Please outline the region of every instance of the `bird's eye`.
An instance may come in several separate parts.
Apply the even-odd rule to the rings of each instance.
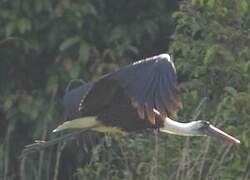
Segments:
[[[207,121],[201,121],[201,128],[205,128],[209,127],[210,123]]]
[[[210,124],[208,121],[200,120],[198,121],[197,122],[197,129],[203,130],[204,129],[208,128]]]

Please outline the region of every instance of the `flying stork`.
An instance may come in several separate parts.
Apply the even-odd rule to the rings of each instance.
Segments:
[[[180,98],[175,66],[169,54],[161,54],[156,56],[141,60],[127,66],[115,72],[107,74],[98,79],[85,84],[67,92],[63,100],[67,115],[68,120],[56,128],[53,132],[57,132],[67,129],[78,129],[87,128],[103,132],[108,131],[119,130],[128,132],[146,129],[148,128],[157,129],[161,132],[184,136],[212,136],[232,144],[240,144],[239,140],[213,126],[207,121],[200,120],[187,123],[183,123],[172,120],[171,118],[175,117],[177,112],[182,106]]]

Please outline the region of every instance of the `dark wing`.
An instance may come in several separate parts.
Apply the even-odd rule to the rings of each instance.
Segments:
[[[78,87],[66,93],[63,99],[63,103],[67,113],[67,117],[70,119],[73,119],[77,118],[81,116],[81,114],[79,110],[79,105],[81,104],[81,100],[87,95],[94,85],[94,82],[91,82],[84,85]]]
[[[64,103],[70,117],[70,118],[80,116],[80,110],[82,115],[96,115],[105,109],[105,108],[114,103],[114,101],[119,101],[119,97],[114,95],[118,89],[122,88],[124,93],[128,96],[132,104],[137,111],[142,120],[146,115],[152,124],[155,124],[155,114],[153,111],[154,108],[160,112],[163,118],[166,116],[174,116],[179,108],[181,107],[181,103],[178,91],[177,83],[177,79],[173,63],[168,59],[166,54],[162,54],[154,57],[139,61],[124,68],[116,72],[108,74],[97,80],[89,83],[74,90],[69,92],[64,99]]]
[[[120,85],[113,80],[108,80],[104,78],[101,78],[101,79],[87,83],[87,84],[77,87],[77,88],[70,91],[64,96],[63,102],[69,119],[74,119],[83,116],[94,116],[99,114],[108,106],[112,103],[112,100],[119,86]]]
[[[105,78],[118,81],[131,100],[133,105],[137,109],[139,116],[143,119],[146,113],[148,118],[153,125],[155,122],[155,114],[153,111],[154,108],[159,111],[163,118],[166,116],[175,116],[177,111],[183,106],[180,99],[176,73],[175,68],[173,63],[170,59],[169,55],[165,54],[160,55],[156,56],[139,61],[124,68],[119,71],[110,74]]]

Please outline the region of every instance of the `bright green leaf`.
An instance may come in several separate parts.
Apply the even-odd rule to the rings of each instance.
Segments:
[[[206,51],[206,53],[204,59],[204,64],[207,65],[208,65],[212,62],[213,62],[216,56],[217,51],[219,47],[217,46],[219,45],[213,45],[209,47]]]
[[[216,4],[216,0],[210,0],[207,2],[207,6],[212,9],[213,8],[214,8]]]
[[[246,0],[241,0],[241,7],[245,15],[247,13],[249,8],[248,1]]]

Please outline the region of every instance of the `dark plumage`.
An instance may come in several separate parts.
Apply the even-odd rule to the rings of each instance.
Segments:
[[[182,105],[180,100],[175,67],[168,54],[163,54],[139,61],[110,74],[105,75],[101,78],[74,89],[66,94],[64,98],[64,103],[68,116],[68,121],[58,126],[53,132],[56,132],[68,129],[90,129],[102,132],[116,132],[121,130],[130,131],[140,130],[148,128],[158,128],[160,132],[184,136],[202,136],[206,135],[215,137],[232,144],[240,144],[239,140],[224,132],[207,122],[202,120],[185,123],[178,122],[171,119],[169,117],[175,116],[177,111]]]
[[[162,54],[157,56],[152,57],[136,62],[117,71],[109,74],[107,74],[98,79],[81,86],[68,92],[64,98],[64,103],[68,116],[69,120],[81,117],[90,116],[97,116],[97,120],[101,122],[105,125],[118,127],[124,130],[129,131],[144,129],[150,127],[156,127],[155,114],[153,111],[154,108],[160,112],[162,121],[167,116],[175,116],[176,113],[181,106],[176,74],[174,65],[168,54]],[[161,126],[163,121],[158,125]]]

